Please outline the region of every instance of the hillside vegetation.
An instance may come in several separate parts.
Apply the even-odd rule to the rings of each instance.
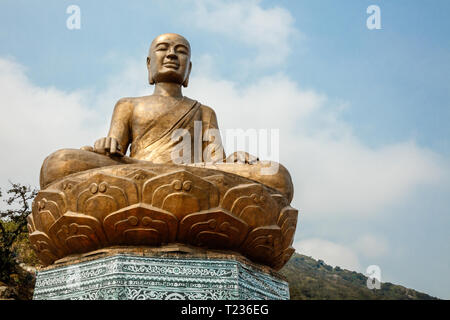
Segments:
[[[342,300],[423,300],[437,299],[424,293],[398,285],[390,283],[381,283],[380,289],[367,289],[367,277],[363,274],[327,265],[321,260],[316,260],[295,252],[289,261],[280,272],[283,275],[287,278],[290,286],[290,294],[292,300],[309,300],[314,299],[319,300],[323,299]]]

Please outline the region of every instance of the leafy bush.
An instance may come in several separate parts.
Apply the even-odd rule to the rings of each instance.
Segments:
[[[31,203],[37,194],[37,190],[17,183],[11,183],[11,188],[6,192],[9,196],[5,201],[7,205],[6,209],[0,211],[0,281],[6,284],[17,284],[21,279],[20,275],[22,270],[19,265],[22,262],[28,263],[32,261],[36,262],[37,260],[30,248],[28,240],[27,227],[27,217],[31,212]],[[26,258],[20,262],[18,258],[19,254]],[[2,196],[1,189],[0,191],[0,199]]]

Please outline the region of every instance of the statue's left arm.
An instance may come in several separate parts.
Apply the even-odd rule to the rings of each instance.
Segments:
[[[214,110],[207,106],[203,106],[203,141],[202,145],[203,155],[203,162],[221,162],[225,160],[225,154],[218,125],[217,118]]]
[[[94,149],[98,152],[106,151],[112,154],[121,155],[125,155],[131,139],[131,118],[133,111],[133,104],[131,99],[123,98],[117,102],[114,109],[109,132],[107,137],[99,139],[96,143]]]

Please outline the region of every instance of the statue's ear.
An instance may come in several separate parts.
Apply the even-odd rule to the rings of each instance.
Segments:
[[[148,76],[148,80],[150,85],[154,85],[155,83],[155,81],[154,81],[150,66],[150,57],[147,57],[147,62]]]
[[[186,78],[183,83],[183,85],[182,83],[183,87],[188,87],[189,82],[189,78],[192,68],[192,62],[191,63],[190,61],[189,68]]]

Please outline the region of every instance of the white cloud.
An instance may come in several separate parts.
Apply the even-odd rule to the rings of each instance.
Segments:
[[[298,253],[312,257],[317,260],[320,259],[332,266],[336,266],[353,271],[363,272],[363,270],[357,255],[351,248],[327,240],[315,238],[307,239],[294,243],[294,247]]]
[[[0,170],[0,176],[2,187],[7,187],[7,180],[38,185],[40,165],[46,156],[52,152],[62,148],[77,148],[92,143],[92,139],[98,136],[102,127],[98,122],[98,114],[85,106],[84,94],[80,92],[67,93],[53,88],[41,88],[31,83],[26,76],[24,68],[19,64],[9,59],[0,58],[0,96],[2,100],[0,107],[0,144],[2,148],[2,156]]]
[[[225,36],[257,50],[258,54],[253,62],[258,65],[275,64],[282,63],[291,51],[290,43],[293,37],[299,33],[293,26],[294,20],[289,11],[281,7],[273,7],[265,9],[261,6],[261,1],[257,0],[245,1],[201,0],[194,0],[192,10],[188,16],[189,22],[199,28]]]
[[[120,61],[121,67],[121,71],[107,79],[107,83],[104,89],[91,97],[92,102],[95,107],[95,109],[100,111],[105,115],[107,115],[107,121],[109,122],[115,103],[121,98],[125,97],[149,95],[154,90],[150,86],[147,79],[148,79],[145,56],[140,60],[132,59],[128,59],[117,54],[109,53],[110,58],[114,61]]]
[[[312,91],[300,90],[297,84],[282,74],[276,74],[269,77],[264,77],[247,86],[243,86],[238,83],[228,80],[215,78],[210,76],[198,74],[190,80],[191,87],[185,90],[186,94],[200,100],[203,103],[209,105],[216,110],[219,120],[223,127],[238,128],[283,128],[291,132],[298,130],[298,122],[320,107],[325,98]]]
[[[380,236],[371,234],[364,234],[359,238],[355,241],[354,248],[361,254],[370,259],[379,258],[387,254],[389,247],[386,239]]]
[[[419,147],[413,142],[403,142],[378,148],[371,148],[363,144],[354,136],[347,139],[330,139],[315,135],[311,136],[299,136],[296,142],[296,151],[292,154],[299,162],[296,166],[292,166],[299,204],[304,210],[305,214],[319,217],[326,216],[343,216],[363,217],[382,214],[387,207],[406,201],[416,188],[424,185],[441,183],[447,173],[444,165],[436,154],[428,150]]]

